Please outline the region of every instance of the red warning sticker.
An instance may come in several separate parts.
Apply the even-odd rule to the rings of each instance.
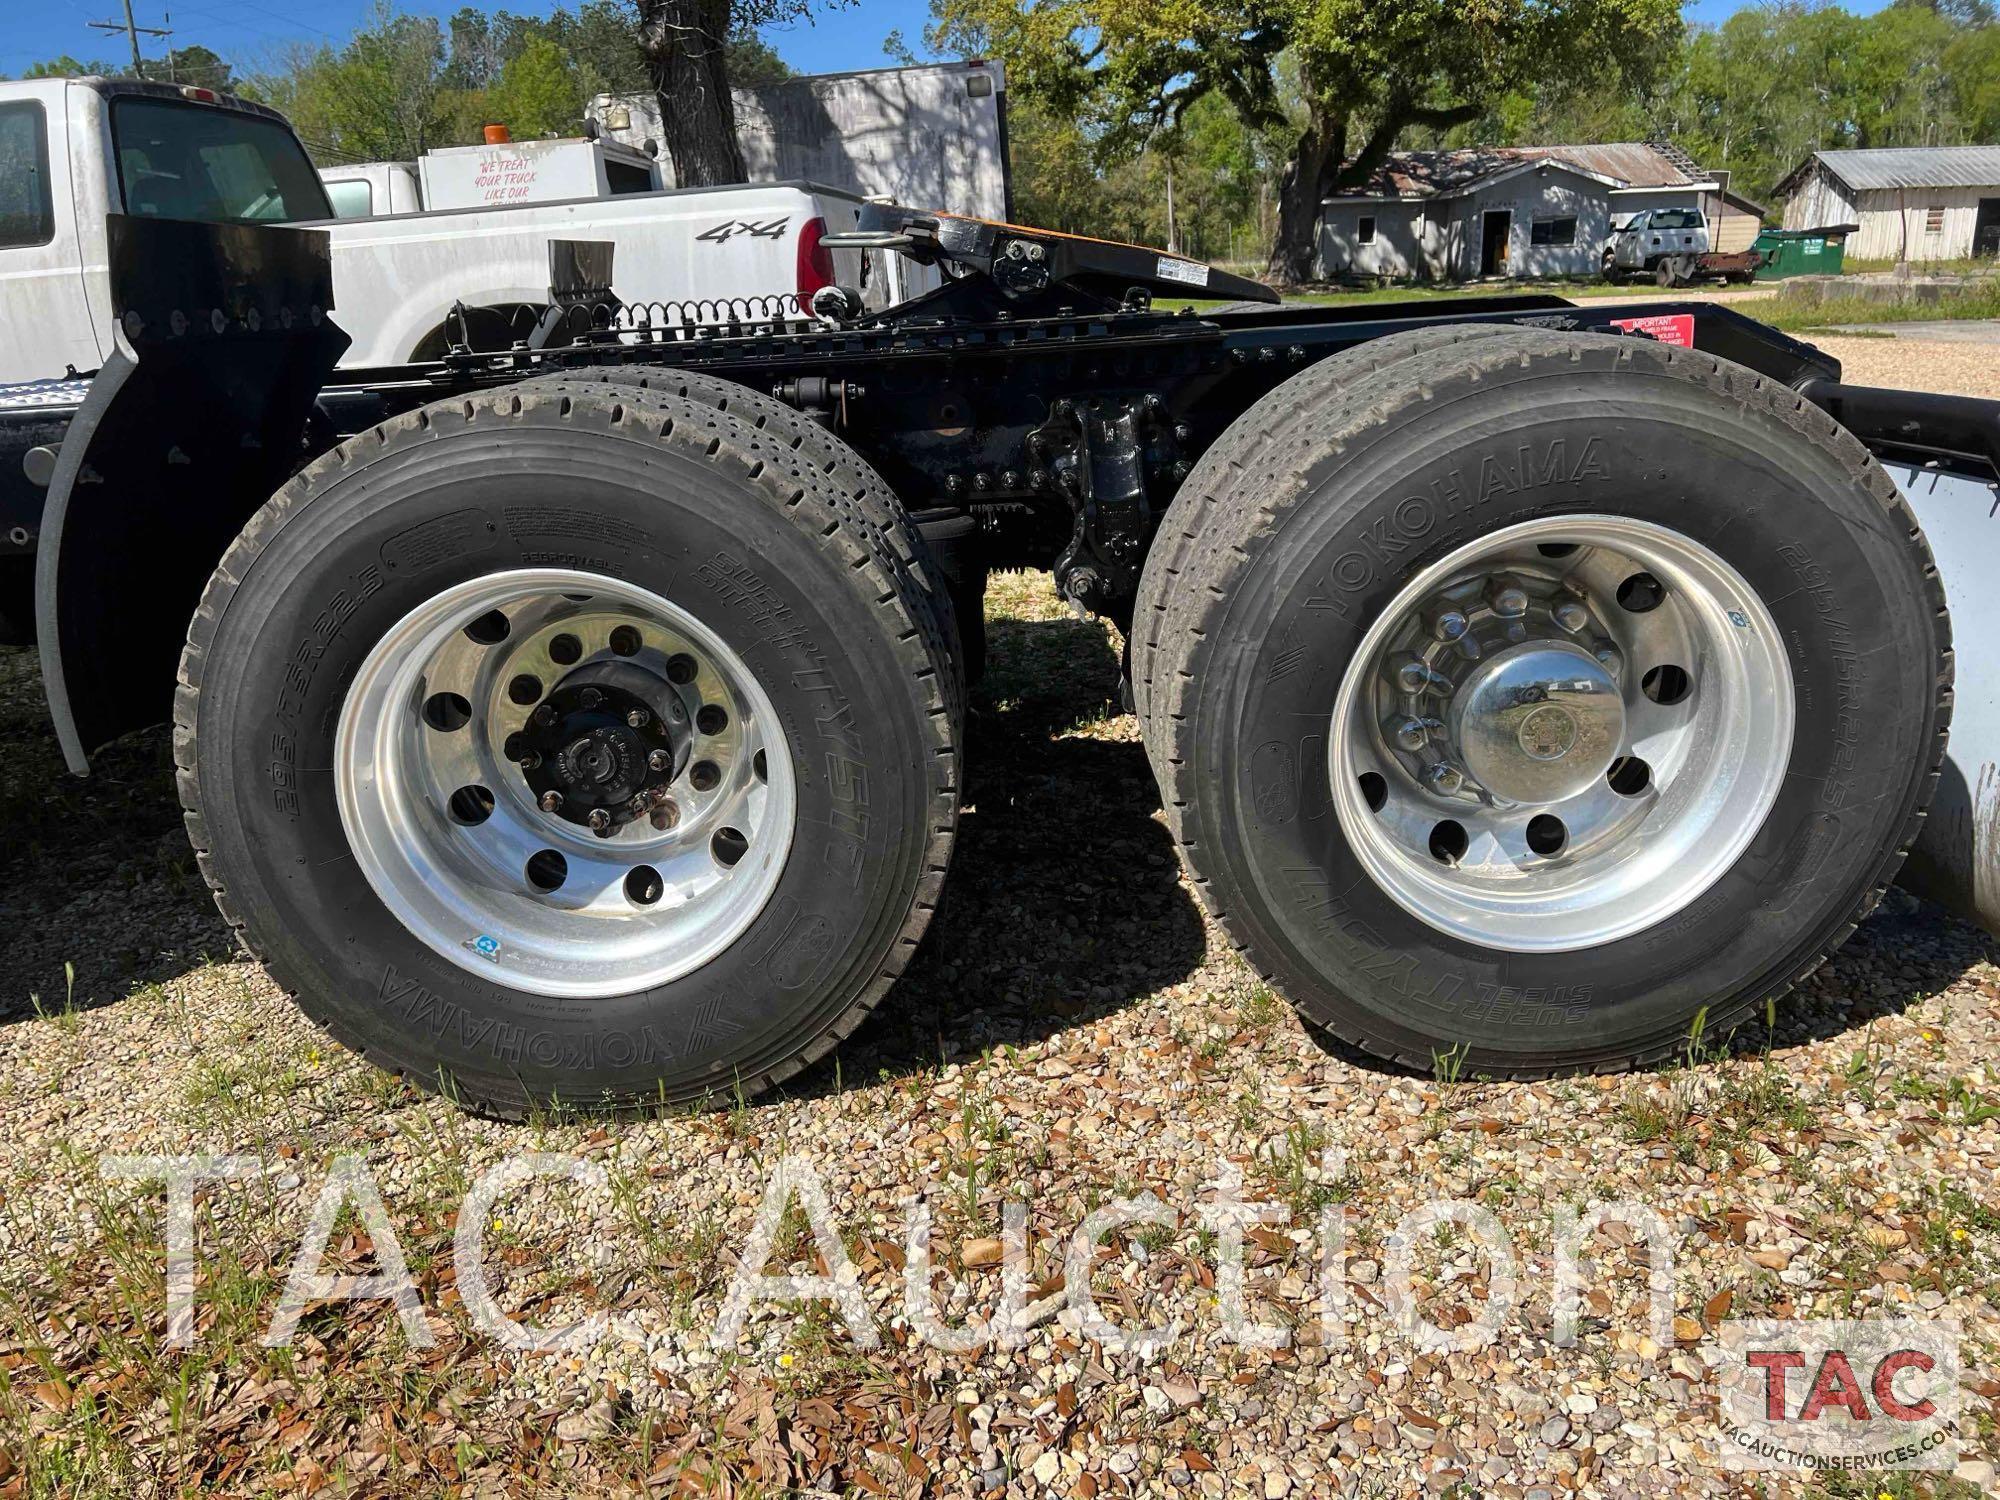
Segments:
[[[1694,348],[1694,316],[1689,313],[1612,320],[1613,327],[1647,336],[1659,342],[1677,347]]]

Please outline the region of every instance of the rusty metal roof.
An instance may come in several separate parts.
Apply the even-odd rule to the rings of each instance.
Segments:
[[[1684,187],[1706,180],[1686,156],[1673,148],[1646,143],[1631,142],[1595,145],[1490,147],[1445,151],[1393,152],[1363,186],[1335,196],[1372,196],[1422,199],[1455,196],[1500,173],[1543,161],[1580,170],[1629,188]]]
[[[1813,157],[1849,187],[1858,191],[1910,187],[1985,187],[2000,185],[2000,146],[1949,146],[1821,150]]]

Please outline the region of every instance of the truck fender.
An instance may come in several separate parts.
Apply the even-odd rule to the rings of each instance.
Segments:
[[[324,234],[269,226],[213,225],[112,215],[109,221],[115,346],[64,438],[51,479],[36,563],[35,614],[45,697],[69,769],[87,774],[89,751],[119,735],[168,717],[181,643],[204,584],[232,538],[303,459],[306,428],[317,394],[348,341],[328,316],[332,289]]]
[[[1932,805],[1907,862],[1903,883],[1978,923],[1989,932],[2000,933],[2000,658],[1983,646],[1993,635],[1986,621],[2000,622],[1991,583],[1991,551],[2000,534],[2000,484],[1939,468],[1889,461],[1883,465],[1908,498],[1927,537],[1944,584],[1958,650],[1952,731]]]

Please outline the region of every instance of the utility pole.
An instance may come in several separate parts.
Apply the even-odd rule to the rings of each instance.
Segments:
[[[139,36],[143,34],[164,39],[171,36],[171,29],[140,27],[136,25],[131,0],[123,0],[124,21],[95,21],[86,23],[90,28],[108,31],[124,31],[128,36],[130,42],[133,72],[134,76],[143,79],[143,63],[140,50]]]

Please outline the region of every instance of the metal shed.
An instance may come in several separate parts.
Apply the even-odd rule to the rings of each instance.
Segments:
[[[1845,222],[1860,226],[1846,246],[1849,259],[1921,262],[2000,256],[2000,146],[1935,146],[1816,151],[1777,185],[1785,200],[1784,224],[1787,229],[1808,229]]]

